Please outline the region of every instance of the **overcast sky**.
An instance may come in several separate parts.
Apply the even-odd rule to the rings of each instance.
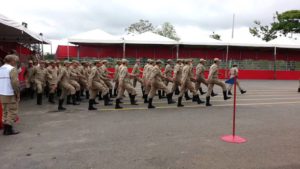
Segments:
[[[167,21],[174,25],[180,37],[188,39],[195,36],[207,36],[214,31],[219,34],[224,38],[228,38],[231,36],[232,18],[234,12],[236,16],[235,27],[235,37],[249,37],[248,27],[253,25],[253,20],[259,20],[266,24],[271,22],[273,16],[276,11],[280,12],[293,9],[300,9],[300,0],[1,0],[0,13],[10,18],[19,22],[26,21],[30,29],[38,33],[43,32],[46,37],[50,39],[59,39],[66,38],[75,34],[93,29],[99,28],[109,33],[118,35],[123,34],[126,27],[140,19],[147,19],[156,26]]]

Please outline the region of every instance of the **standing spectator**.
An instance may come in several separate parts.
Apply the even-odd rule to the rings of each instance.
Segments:
[[[20,99],[20,93],[18,75],[18,71],[16,67],[17,65],[18,59],[19,61],[18,56],[14,55],[7,55],[4,59],[5,64],[4,65],[0,67],[0,98],[2,106],[3,114],[3,124],[4,128],[3,135],[14,135],[19,133],[20,132],[13,130],[13,125],[17,118],[18,106]]]

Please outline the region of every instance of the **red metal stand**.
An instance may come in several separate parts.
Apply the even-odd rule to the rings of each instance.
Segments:
[[[235,77],[234,80],[234,95],[233,112],[233,120],[232,135],[226,135],[221,137],[222,140],[226,142],[233,143],[243,143],[247,141],[246,139],[236,135],[235,132],[236,126],[235,122],[236,114],[236,83],[237,77]]]

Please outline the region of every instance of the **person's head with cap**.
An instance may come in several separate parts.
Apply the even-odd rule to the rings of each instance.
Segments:
[[[205,64],[206,62],[206,60],[202,58],[201,57],[200,62],[201,64]]]
[[[28,64],[31,68],[33,66],[33,62],[34,61],[30,60],[29,59]]]
[[[128,60],[126,59],[122,59],[121,61],[123,65],[128,65]]]
[[[214,63],[218,65],[220,64],[221,60],[218,58],[214,58]]]
[[[181,59],[177,59],[176,62],[177,64],[181,64],[183,60]]]
[[[66,59],[63,63],[64,66],[69,67],[71,63],[71,62],[67,60]]]
[[[10,55],[6,55],[4,59],[4,61],[5,63],[15,67],[15,65],[16,67],[19,60],[19,57],[17,55],[13,54],[8,54]]]
[[[172,64],[173,62],[173,60],[172,59],[168,59],[167,62],[168,64]]]
[[[232,66],[233,67],[237,67],[239,65],[237,63],[233,63]]]
[[[101,67],[102,65],[102,61],[100,60],[94,60],[94,65],[98,66],[96,67]]]
[[[108,60],[104,60],[106,59],[102,60],[102,64],[106,65],[108,62]]]
[[[55,67],[55,61],[53,60],[49,60],[49,65],[52,65],[50,66]]]
[[[155,64],[159,66],[159,67],[164,63],[159,59],[155,61]]]
[[[117,59],[116,62],[116,64],[120,65],[121,64],[122,64],[121,60]]]

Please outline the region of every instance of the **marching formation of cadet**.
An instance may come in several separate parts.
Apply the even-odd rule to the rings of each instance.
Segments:
[[[213,92],[213,88],[215,84],[221,86],[223,91],[224,100],[231,99],[226,95],[231,93],[232,85],[227,88],[224,83],[218,79],[219,74],[218,69],[221,61],[215,57],[214,63],[210,68],[207,80],[204,74],[206,70],[206,60],[200,59],[198,65],[194,68],[192,59],[177,59],[175,65],[171,59],[167,60],[166,65],[160,60],[156,60],[148,59],[142,71],[140,61],[138,58],[131,72],[128,71],[128,60],[124,59],[116,61],[115,72],[110,72],[106,65],[111,64],[106,60],[95,60],[92,62],[82,61],[81,63],[75,60],[71,62],[69,61],[41,61],[37,62],[29,61],[26,83],[27,90],[29,90],[30,97],[33,98],[32,93],[36,92],[37,105],[43,105],[42,100],[44,93],[48,98],[48,102],[52,104],[56,104],[55,99],[56,93],[58,97],[58,110],[63,111],[67,109],[63,106],[66,98],[66,105],[79,105],[84,95],[89,101],[88,110],[98,110],[95,106],[99,104],[96,100],[97,96],[104,101],[104,106],[110,106],[114,104],[112,98],[116,97],[115,102],[115,109],[122,109],[122,104],[125,97],[125,90],[128,94],[131,105],[138,105],[136,99],[137,93],[136,88],[138,83],[140,84],[143,96],[144,103],[148,103],[148,109],[154,109],[153,100],[156,95],[161,99],[167,98],[167,104],[173,104],[177,102],[173,100],[173,94],[178,95],[177,106],[183,107],[182,101],[183,97],[187,100],[200,104],[206,103],[207,106],[211,106],[209,97],[218,95]],[[234,65],[230,72],[230,76],[234,77],[238,75],[237,65]],[[200,100],[200,95],[206,94],[206,102]],[[207,92],[205,92],[200,84],[204,84],[207,88]],[[247,92],[241,88],[238,84],[241,93]],[[189,91],[192,95],[192,99],[189,95]]]

